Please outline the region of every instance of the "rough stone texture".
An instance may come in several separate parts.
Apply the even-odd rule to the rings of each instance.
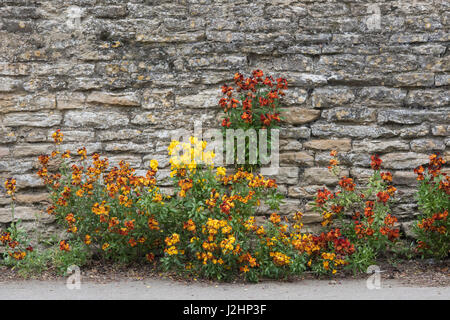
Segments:
[[[99,152],[108,156],[112,166],[125,159],[139,170],[147,169],[150,158],[157,158],[163,167],[168,167],[166,152],[173,129],[192,130],[194,120],[200,120],[204,129],[218,128],[220,85],[231,82],[234,72],[248,73],[256,68],[288,79],[290,87],[283,99],[285,120],[280,133],[281,166],[277,179],[280,188],[289,198],[285,209],[291,211],[298,205],[302,208],[322,185],[335,185],[337,181],[328,172],[329,150],[337,149],[344,173],[361,183],[370,173],[370,155],[377,152],[385,162],[385,168],[393,170],[394,182],[409,190],[397,210],[405,220],[416,210],[412,190],[416,182],[411,170],[417,165],[427,162],[429,153],[438,151],[450,159],[450,115],[449,100],[450,72],[448,4],[444,1],[342,1],[332,0],[234,1],[188,0],[166,1],[59,1],[4,1],[0,3],[0,179],[13,175],[18,179],[20,214],[28,218],[44,199],[41,183],[35,174],[37,155],[51,151],[51,133],[59,127],[65,133],[64,148],[73,151],[84,143],[89,153]],[[0,223],[8,222],[4,207],[10,203],[3,196],[0,200]],[[307,222],[318,222],[318,217],[310,213]],[[159,172],[161,178],[168,178],[168,168]]]

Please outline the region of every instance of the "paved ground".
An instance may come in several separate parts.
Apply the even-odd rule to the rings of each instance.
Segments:
[[[395,280],[382,280],[380,289],[367,289],[366,280],[343,280],[339,281],[307,280],[287,283],[273,282],[265,282],[257,284],[229,284],[185,283],[164,279],[147,279],[136,281],[130,280],[105,283],[97,283],[81,279],[80,289],[68,289],[65,281],[42,281],[32,280],[26,281],[0,282],[0,299],[14,300],[19,299],[167,299],[174,300],[207,299],[222,300],[231,298],[238,299],[258,299],[262,300],[271,299],[361,299],[450,299],[450,287],[408,287]]]

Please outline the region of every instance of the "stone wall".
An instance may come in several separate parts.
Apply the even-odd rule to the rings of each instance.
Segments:
[[[202,120],[204,127],[217,127],[219,111],[217,103],[221,85],[239,71],[245,74],[256,68],[288,78],[290,88],[285,99],[287,122],[282,129],[280,188],[288,197],[282,212],[287,213],[299,209],[305,210],[316,189],[325,185],[331,187],[337,183],[326,170],[330,148],[339,150],[345,174],[360,182],[369,174],[370,153],[381,154],[385,168],[393,171],[394,181],[400,191],[399,202],[395,209],[402,222],[407,222],[417,211],[413,198],[415,179],[412,168],[426,162],[430,152],[439,151],[449,160],[450,131],[449,88],[450,83],[449,26],[449,1],[382,0],[377,2],[358,0],[219,0],[134,0],[130,1],[84,0],[62,1],[0,0],[0,178],[16,176],[19,190],[17,216],[30,221],[44,204],[46,196],[36,173],[36,157],[52,149],[51,132],[60,127],[66,136],[63,148],[75,151],[82,144],[91,152],[106,154],[114,165],[124,158],[137,168],[146,168],[150,159],[156,157],[165,168],[159,173],[164,177],[168,173],[166,153],[171,129],[184,128],[192,130],[194,118]],[[8,198],[0,195],[0,224],[9,223]],[[311,223],[321,219],[307,211],[306,222]]]

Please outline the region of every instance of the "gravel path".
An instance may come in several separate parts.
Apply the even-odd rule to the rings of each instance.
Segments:
[[[12,300],[17,299],[117,299],[168,299],[173,300],[188,299],[222,300],[231,298],[238,299],[258,299],[265,300],[280,299],[284,300],[295,299],[443,299],[450,300],[450,287],[428,287],[406,286],[398,281],[386,279],[381,281],[381,288],[369,290],[366,285],[366,279],[333,281],[325,280],[307,280],[292,282],[264,282],[256,284],[212,284],[196,282],[185,283],[168,279],[154,278],[156,279],[129,280],[101,283],[81,280],[80,289],[68,289],[64,280],[41,281],[37,280],[0,282],[0,299]]]

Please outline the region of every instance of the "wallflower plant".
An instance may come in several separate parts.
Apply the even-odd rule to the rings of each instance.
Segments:
[[[267,150],[271,149],[271,134],[270,129],[274,129],[278,127],[282,119],[281,115],[281,99],[285,94],[287,87],[287,80],[281,77],[276,79],[269,75],[264,75],[263,71],[258,69],[253,71],[251,76],[246,78],[240,73],[234,74],[234,87],[223,84],[222,89],[223,96],[218,103],[223,110],[224,116],[221,122],[224,137],[226,138],[227,129],[232,129],[236,130],[241,129],[245,132],[250,129],[258,130],[267,130],[267,141],[258,141],[257,137],[249,135],[242,145],[235,145],[235,156],[239,148],[245,150],[245,164],[240,164],[236,158],[237,167],[243,166],[247,170],[251,171],[267,161],[266,155],[258,154],[255,163],[251,162],[250,151],[252,146],[258,151],[258,143],[267,143]]]
[[[430,157],[427,168],[420,166],[414,170],[418,177],[419,184],[418,191],[416,195],[421,213],[413,226],[413,230],[417,237],[418,242],[417,251],[424,257],[429,256],[442,259],[448,256],[450,252],[450,219],[448,219],[448,213],[450,209],[450,177],[441,171],[442,166],[446,162],[438,155],[433,153]]]
[[[357,186],[351,178],[345,176],[340,178],[337,192],[332,192],[325,188],[318,191],[313,204],[316,211],[322,214],[323,218],[322,225],[326,228],[341,227],[340,231],[354,246],[354,251],[349,262],[349,267],[355,271],[366,271],[367,267],[375,262],[376,258],[390,247],[399,238],[399,230],[396,226],[397,218],[391,214],[390,204],[395,196],[396,188],[391,184],[393,175],[389,172],[381,172],[382,160],[374,154],[371,158],[371,166],[374,172],[369,178],[366,187]],[[332,151],[329,170],[333,174],[339,177],[340,169],[336,151]]]

